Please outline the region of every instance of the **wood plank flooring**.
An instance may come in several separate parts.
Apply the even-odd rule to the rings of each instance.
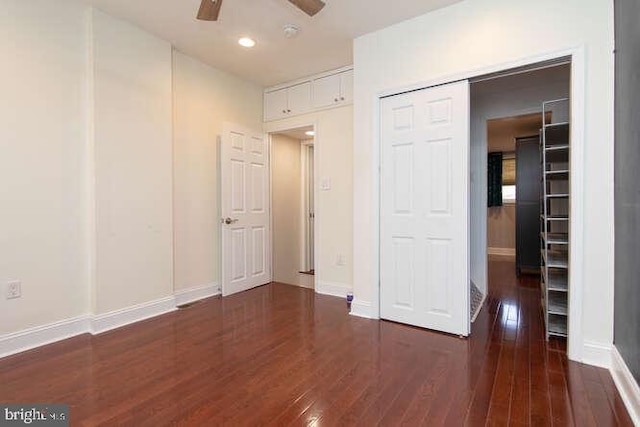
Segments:
[[[330,426],[338,425],[387,426],[527,425],[630,426],[631,422],[608,371],[567,361],[562,340],[545,342],[536,278],[515,278],[511,262],[490,262],[490,293],[468,340],[388,322],[349,317],[344,300],[316,295],[311,290],[280,284],[272,284],[231,297],[209,299],[167,315],[94,337],[85,335],[0,360],[0,402],[57,402],[70,404],[72,425],[147,426],[174,425],[212,426],[299,425]]]

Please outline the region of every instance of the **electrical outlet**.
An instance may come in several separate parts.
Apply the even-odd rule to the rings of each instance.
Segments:
[[[13,299],[20,298],[21,296],[21,282],[19,281],[10,281],[7,283],[6,294],[6,299]]]
[[[344,255],[340,254],[338,254],[336,258],[336,263],[338,266],[342,266],[346,265],[346,261]]]

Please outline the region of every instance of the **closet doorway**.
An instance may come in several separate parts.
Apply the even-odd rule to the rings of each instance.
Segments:
[[[444,87],[459,82],[469,82],[469,96],[466,104],[469,114],[468,160],[463,160],[462,169],[468,164],[467,184],[452,190],[450,194],[468,193],[467,225],[462,225],[467,231],[468,255],[457,258],[456,265],[467,274],[468,281],[455,284],[468,288],[465,297],[456,299],[456,312],[464,306],[469,327],[474,314],[471,308],[481,310],[488,293],[487,196],[488,155],[487,144],[487,120],[538,113],[545,117],[544,110],[552,112],[553,121],[542,125],[543,145],[561,155],[562,159],[553,156],[550,164],[542,160],[545,182],[544,187],[544,221],[564,221],[564,231],[546,228],[538,250],[551,256],[540,269],[542,274],[549,269],[544,266],[565,268],[566,274],[552,274],[545,279],[555,288],[559,277],[566,287],[553,290],[565,291],[563,313],[568,357],[580,361],[583,347],[581,322],[582,314],[581,264],[583,259],[584,197],[583,187],[584,151],[582,140],[585,119],[584,106],[585,56],[581,49],[570,49],[560,55],[556,52],[538,55],[504,64],[497,64],[487,67],[484,72],[473,70],[411,85],[383,90],[378,96],[380,113],[374,124],[381,129],[391,116],[382,108],[387,99],[401,97],[427,88]],[[402,281],[386,278],[383,252],[395,249],[384,234],[385,209],[383,199],[385,170],[395,160],[384,151],[385,144],[394,144],[382,130],[375,140],[376,147],[373,165],[376,177],[374,184],[379,209],[375,217],[376,231],[373,237],[379,251],[374,262],[374,278],[379,284],[379,292],[374,294],[370,311],[359,305],[356,315],[387,319],[382,306],[395,303],[394,296],[384,292],[385,284],[391,289]],[[412,110],[399,108],[395,112],[397,128],[412,129],[414,123]],[[416,160],[412,169],[396,168],[404,173],[397,178],[410,177],[424,170],[423,164]],[[552,287],[544,285],[539,292],[548,320],[550,313],[547,292]],[[548,201],[555,197],[564,200],[564,212],[555,210]],[[398,255],[398,259],[414,259],[416,266],[424,267],[425,258]],[[558,243],[565,245],[561,259],[555,258]],[[405,187],[401,195],[413,194],[413,187]],[[557,187],[546,178],[562,181]],[[439,113],[439,109],[432,106],[432,112]],[[477,290],[477,304],[472,291]],[[402,140],[396,138],[396,144],[403,144]],[[397,271],[412,271],[396,267]],[[564,91],[560,99],[558,90]],[[515,260],[512,264],[515,272]]]
[[[561,59],[553,63],[539,64],[499,75],[476,78],[471,85],[471,171],[472,177],[471,238],[471,314],[474,319],[482,307],[481,302],[474,311],[474,300],[482,301],[491,291],[492,284],[487,273],[491,265],[510,266],[518,277],[528,277],[523,283],[539,285],[541,305],[543,309],[547,337],[569,337],[569,288],[570,168],[570,120],[571,62]]]
[[[488,180],[487,247],[488,255],[514,261],[517,274],[539,274],[539,248],[540,148],[539,132],[542,126],[542,113],[529,114],[487,120]]]
[[[313,125],[270,133],[271,153],[272,263],[273,281],[309,288],[315,288],[315,214],[314,139],[315,133]]]

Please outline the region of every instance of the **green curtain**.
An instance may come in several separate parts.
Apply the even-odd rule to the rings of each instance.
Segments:
[[[502,206],[502,162],[503,156],[501,152],[489,153],[488,158],[488,207]]]

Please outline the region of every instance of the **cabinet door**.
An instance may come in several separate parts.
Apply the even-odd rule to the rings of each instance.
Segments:
[[[313,81],[313,104],[314,108],[325,108],[337,104],[340,100],[341,78],[341,74],[337,74],[317,79]]]
[[[340,93],[341,93],[340,99],[342,103],[353,103],[353,70],[349,70],[342,73],[340,73],[341,81],[341,89]]]
[[[288,108],[287,103],[287,89],[282,89],[271,92],[265,93],[264,98],[264,107],[265,121],[268,121],[282,118],[288,116],[287,112]]]
[[[311,83],[307,82],[299,85],[293,86],[288,88],[288,106],[287,111],[288,115],[300,114],[311,110]]]

